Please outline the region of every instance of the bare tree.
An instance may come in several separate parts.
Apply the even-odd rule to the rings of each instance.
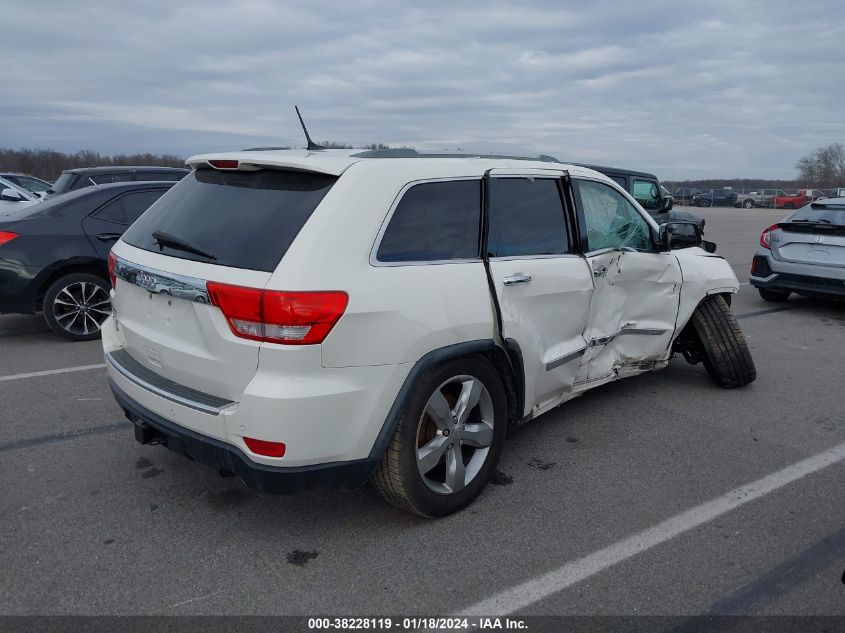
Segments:
[[[845,186],[845,146],[841,143],[835,143],[828,146],[817,149],[797,162],[796,167],[800,175],[800,180],[807,187],[822,189]]]

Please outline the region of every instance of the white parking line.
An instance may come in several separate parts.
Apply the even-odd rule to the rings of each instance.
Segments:
[[[845,443],[843,443],[688,510],[603,549],[566,564],[542,575],[507,589],[462,610],[460,615],[473,616],[504,616],[537,602],[647,550],[661,544],[728,512],[777,490],[808,475],[845,460]]]
[[[34,372],[16,374],[12,375],[0,376],[0,382],[46,376],[68,373],[92,370],[105,368],[105,364],[96,364],[94,365],[88,365],[49,370]]]

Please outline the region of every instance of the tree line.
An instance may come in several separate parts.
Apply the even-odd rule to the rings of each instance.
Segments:
[[[159,166],[184,167],[185,158],[172,154],[153,154],[149,153],[108,155],[90,150],[83,150],[73,153],[68,153],[45,149],[0,149],[0,171],[25,173],[52,182],[66,169],[101,166]],[[353,149],[353,145],[347,143],[334,141],[324,141],[323,145],[328,148],[337,149]],[[381,143],[373,143],[358,147],[361,149],[389,149],[389,146]],[[279,149],[291,149],[289,146]]]
[[[74,153],[68,153],[42,149],[0,149],[0,170],[5,171],[26,173],[52,182],[61,174],[62,170],[82,167],[105,166],[121,166],[140,165],[184,167],[184,158],[169,154],[150,154],[152,153],[105,155],[89,150],[84,150]]]

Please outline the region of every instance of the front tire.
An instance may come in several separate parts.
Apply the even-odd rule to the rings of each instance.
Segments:
[[[718,385],[724,388],[736,388],[753,382],[756,377],[756,369],[744,336],[725,299],[718,295],[711,295],[703,300],[692,315],[692,323],[700,342],[704,365],[711,379]]]
[[[748,209],[754,208],[755,205],[753,200],[748,199],[743,202],[743,208]]]
[[[762,299],[768,302],[785,302],[788,300],[791,293],[788,291],[780,291],[764,288],[758,288],[758,291]]]
[[[450,361],[426,371],[419,380],[403,410],[389,447],[372,480],[376,488],[385,499],[397,507],[428,517],[444,516],[456,512],[471,503],[484,489],[496,467],[504,442],[508,420],[508,407],[502,380],[491,364],[480,358],[467,358]]]
[[[48,326],[57,334],[73,341],[86,341],[99,338],[102,324],[111,313],[110,286],[109,282],[101,277],[87,273],[71,273],[58,279],[47,288],[43,301],[43,313]]]

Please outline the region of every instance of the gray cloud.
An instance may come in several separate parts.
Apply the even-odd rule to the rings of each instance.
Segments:
[[[673,2],[507,3],[428,2],[399,4],[387,1],[286,3],[256,0],[222,3],[153,0],[142,3],[87,2],[83,4],[21,0],[4,2],[4,33],[0,48],[5,64],[0,114],[0,145],[126,152],[145,151],[187,154],[259,144],[302,144],[292,104],[299,103],[314,137],[356,143],[379,142],[420,147],[540,152],[575,161],[597,161],[656,171],[663,179],[708,176],[793,176],[795,160],[818,146],[845,140],[843,65],[838,2],[734,2],[718,0],[693,6]]]

